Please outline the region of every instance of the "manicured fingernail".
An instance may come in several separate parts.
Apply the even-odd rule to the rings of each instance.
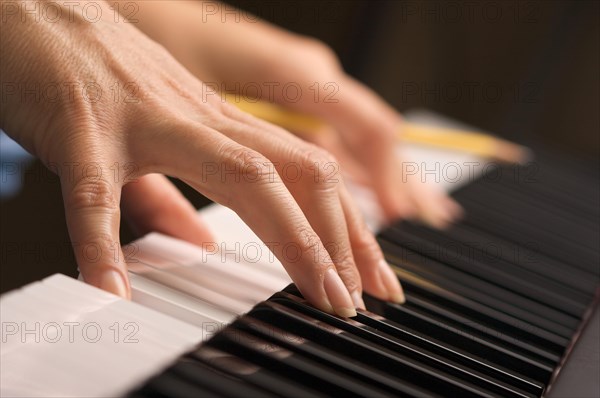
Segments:
[[[334,268],[330,268],[325,272],[324,281],[324,289],[332,306],[333,306],[335,313],[343,317],[353,317],[357,315],[352,299],[345,285],[337,273]]]
[[[100,288],[106,291],[110,292],[123,298],[129,298],[129,294],[124,281],[121,275],[117,272],[113,270],[110,270],[103,273],[100,278]]]
[[[395,216],[404,219],[409,219],[414,218],[417,212],[415,206],[408,202],[407,198],[403,198],[396,201],[395,206]]]
[[[385,260],[381,260],[379,264],[379,268],[381,277],[383,282],[387,289],[390,301],[401,304],[405,302],[405,297],[401,286],[399,281],[397,277]]]
[[[460,205],[453,201],[451,201],[449,205],[451,213],[453,217],[453,221],[458,221],[464,218],[464,209]]]
[[[355,306],[355,308],[364,309],[366,309],[366,307],[361,294],[358,290],[355,290],[355,291],[351,293],[351,296]]]

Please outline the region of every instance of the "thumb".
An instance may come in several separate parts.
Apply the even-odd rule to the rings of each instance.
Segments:
[[[66,219],[70,237],[80,271],[85,281],[104,290],[125,298],[130,299],[130,289],[126,269],[126,265],[119,239],[120,210],[119,205],[121,190],[121,184],[113,179],[108,168],[104,168],[97,163],[85,165],[78,163],[70,163],[77,165],[70,168],[69,173],[61,173],[61,185],[65,207]]]

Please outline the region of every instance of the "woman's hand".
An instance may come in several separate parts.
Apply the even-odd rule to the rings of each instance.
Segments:
[[[461,215],[461,208],[443,192],[421,182],[421,175],[404,176],[402,164],[397,154],[397,132],[402,126],[402,117],[371,90],[345,73],[332,50],[322,43],[284,31],[244,12],[236,12],[229,6],[213,2],[165,1],[137,2],[139,9],[134,18],[138,27],[163,44],[191,71],[216,88],[225,91],[239,91],[324,119],[332,128],[322,133],[302,136],[333,153],[342,162],[342,167],[360,182],[365,182],[373,188],[388,219],[403,218],[417,218],[439,228],[445,227]]]
[[[93,2],[101,7],[102,18],[94,22],[85,19],[81,7],[61,6],[63,18],[51,22],[33,13],[7,14],[1,28],[2,51],[1,76],[3,87],[12,87],[2,97],[0,122],[3,129],[59,174],[64,198],[67,223],[80,271],[87,282],[123,296],[130,294],[125,259],[119,243],[120,202],[122,193],[131,199],[123,206],[140,230],[156,228],[177,234],[177,220],[184,220],[183,234],[200,244],[210,239],[203,228],[195,219],[193,208],[158,173],[178,177],[211,199],[233,209],[272,249],[306,298],[318,308],[344,316],[354,316],[356,306],[363,306],[361,296],[363,288],[383,299],[401,302],[404,297],[397,279],[387,264],[372,234],[366,229],[339,176],[335,159],[325,151],[265,122],[256,119],[225,103],[177,62],[169,53],[130,24],[115,21],[113,12],[105,2]],[[297,251],[289,255],[285,249],[292,243]]]

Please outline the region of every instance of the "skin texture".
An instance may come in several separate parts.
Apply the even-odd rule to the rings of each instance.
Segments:
[[[290,34],[265,23],[226,23],[218,18],[201,24],[202,2],[140,2],[135,23],[128,23],[104,2],[96,1],[102,16],[92,22],[83,7],[58,1],[62,17],[52,21],[25,11],[21,2],[2,0],[1,53],[0,73],[3,86],[12,88],[1,98],[0,127],[60,176],[68,227],[80,270],[87,282],[127,298],[130,294],[125,257],[118,241],[121,208],[137,232],[159,231],[201,245],[213,239],[191,206],[163,175],[178,177],[209,198],[233,209],[266,242],[273,242],[273,251],[307,299],[316,307],[343,316],[355,316],[355,307],[362,307],[362,289],[382,299],[403,302],[402,289],[344,187],[336,158],[331,153],[282,129],[252,117],[223,102],[203,80],[210,82],[296,82],[302,87],[335,82],[339,87],[337,103],[307,95],[292,104],[276,91],[273,100],[326,119],[333,127],[322,146],[351,160],[353,167],[368,175],[389,218],[419,216],[443,227],[460,211],[455,204],[441,194],[428,192],[417,184],[401,184],[400,166],[391,149],[401,117],[368,89],[344,74],[332,52],[319,42]],[[37,87],[39,91],[59,85],[62,89],[57,97],[22,95],[25,87]],[[287,243],[299,249],[292,258],[283,250]],[[299,175],[284,172],[292,164]]]

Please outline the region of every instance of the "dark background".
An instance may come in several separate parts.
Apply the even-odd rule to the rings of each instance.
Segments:
[[[600,132],[599,99],[600,7],[598,1],[470,1],[464,2],[410,1],[234,1],[230,3],[297,32],[318,37],[336,50],[346,70],[370,86],[401,111],[417,107],[427,108],[520,142],[552,147],[592,161],[591,165],[597,170]],[[0,291],[6,291],[57,272],[76,276],[76,267],[69,244],[58,180],[36,162],[27,169],[24,188],[19,197],[0,203],[1,244]],[[186,194],[198,207],[208,202],[199,195],[184,187]],[[135,238],[123,222],[121,242],[126,243]]]

